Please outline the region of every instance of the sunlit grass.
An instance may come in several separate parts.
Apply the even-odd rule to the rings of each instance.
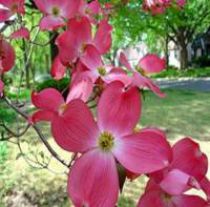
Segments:
[[[176,138],[184,136],[189,136],[201,140],[210,140],[210,93],[205,93],[189,91],[167,90],[166,93],[166,97],[162,99],[157,97],[151,93],[147,93],[143,102],[143,111],[142,118],[140,122],[143,126],[152,126],[159,127],[165,130],[169,138]]]

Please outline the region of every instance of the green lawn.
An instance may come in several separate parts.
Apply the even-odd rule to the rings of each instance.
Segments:
[[[144,102],[143,103],[143,111],[142,118],[140,122],[142,126],[154,126],[159,127],[166,130],[167,134],[169,138],[178,138],[184,136],[190,136],[197,139],[202,140],[210,140],[210,93],[205,93],[189,91],[175,90],[166,90],[166,98],[161,99],[150,93],[146,93]]]
[[[0,145],[0,167],[0,207],[4,207],[8,206],[8,202],[11,202],[21,195],[26,205],[22,207],[33,207],[37,205],[39,207],[69,207],[68,199],[66,195],[66,175],[59,172],[65,171],[64,170],[61,165],[54,161],[51,163],[50,168],[57,172],[56,174],[52,173],[47,170],[35,170],[27,165],[22,157],[17,158],[18,150],[15,146],[11,145],[10,144],[8,149],[5,145]],[[145,99],[143,102],[143,111],[140,123],[142,127],[148,126],[155,127],[159,127],[165,131],[170,139],[176,139],[185,136],[191,136],[197,139],[205,141],[201,143],[206,145],[208,139],[210,142],[210,93],[191,92],[172,90],[166,90],[167,98],[161,99],[149,92],[145,93]],[[133,183],[127,182],[125,186],[125,192],[121,197],[119,207],[134,207],[143,189],[145,183],[143,176]],[[30,158],[33,158],[33,153],[38,154],[42,151],[48,155],[42,144],[37,143],[38,138],[37,137],[33,130],[29,130],[25,136],[21,138],[22,142],[22,146],[25,152],[29,153]],[[52,139],[49,139],[50,143],[54,146],[61,156],[68,160],[70,155],[57,147]],[[50,136],[49,133],[49,128],[42,124],[45,134]],[[42,155],[38,157],[42,160]],[[3,204],[7,200],[7,205]],[[18,204],[14,204],[12,207]]]

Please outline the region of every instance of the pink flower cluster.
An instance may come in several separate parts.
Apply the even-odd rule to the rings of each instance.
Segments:
[[[144,128],[138,131],[137,126],[141,118],[142,104],[142,90],[146,88],[161,97],[166,96],[149,77],[150,74],[161,72],[165,67],[165,60],[154,54],[148,54],[139,60],[135,67],[130,64],[125,54],[121,53],[119,60],[121,66],[117,67],[104,61],[104,55],[109,52],[112,42],[112,30],[107,13],[97,0],[88,3],[83,0],[35,0],[37,7],[43,14],[39,24],[41,30],[56,30],[60,33],[56,41],[59,52],[52,65],[51,71],[52,77],[58,80],[69,74],[71,79],[68,96],[64,98],[63,94],[52,88],[48,88],[41,91],[32,93],[32,103],[39,109],[30,117],[33,124],[42,121],[50,122],[52,134],[57,144],[65,150],[77,154],[73,166],[69,169],[68,182],[68,193],[75,207],[116,207],[120,190],[120,174],[119,169],[124,171],[127,179],[134,179],[144,174],[149,178],[144,194],[140,197],[137,207],[208,207],[210,197],[210,182],[206,176],[208,168],[208,160],[205,154],[201,152],[199,145],[190,138],[184,138],[171,146],[168,141],[164,132],[155,128]],[[0,42],[0,69],[2,75],[13,67],[15,59],[15,53],[10,44],[1,37]],[[0,20],[7,21],[13,14],[24,15],[24,1],[4,1],[0,1],[6,8],[0,9]],[[29,31],[22,26],[18,31],[13,32],[10,38],[29,38]],[[148,8],[153,8],[163,4],[167,5],[172,1],[150,0],[144,1]],[[206,198],[185,193],[192,189],[201,190],[206,194]],[[88,104],[92,100],[97,107],[96,114],[90,108]],[[4,84],[0,81],[0,91]]]
[[[13,48],[9,42],[5,40],[4,36],[0,33],[0,95],[1,97],[3,92],[4,86],[4,82],[3,84],[2,78],[4,74],[12,69],[15,63],[15,52]],[[24,6],[25,2],[24,0],[0,0],[0,6],[1,4],[0,13],[0,23],[4,23],[10,19],[13,15],[23,15],[25,14],[25,10]],[[28,29],[22,26],[19,29],[10,34],[10,39],[17,39],[22,38],[29,39],[30,33]]]
[[[179,8],[181,8],[186,4],[186,0],[144,0],[143,3],[143,8],[145,11],[149,11],[153,14],[156,15],[156,14],[160,14],[164,13],[167,8],[172,6],[174,5]]]
[[[171,147],[162,131],[152,128],[146,128],[139,131],[134,130],[140,120],[142,106],[140,89],[148,88],[160,97],[164,97],[158,86],[149,78],[149,74],[160,72],[165,68],[165,61],[154,54],[148,54],[140,60],[136,66],[132,68],[124,53],[120,55],[121,68],[104,63],[103,57],[110,49],[112,28],[107,17],[97,21],[92,18],[97,14],[103,14],[103,10],[98,2],[94,1],[89,5],[82,1],[78,6],[78,2],[72,1],[64,2],[62,6],[55,1],[41,5],[40,1],[36,0],[37,5],[44,14],[40,24],[41,29],[51,30],[66,25],[66,30],[60,34],[56,41],[59,51],[52,66],[51,75],[58,80],[63,78],[69,67],[72,79],[69,89],[69,93],[66,99],[55,89],[49,88],[37,93],[32,93],[32,102],[39,110],[33,114],[32,119],[34,123],[41,121],[50,121],[52,134],[59,146],[68,151],[78,155],[69,173],[68,180],[68,193],[75,206],[80,207],[84,206],[97,207],[114,207],[117,202],[120,190],[119,177],[119,167],[125,171],[128,178],[133,178],[143,174],[147,175],[149,179],[145,193],[140,199],[137,206],[144,207],[161,206],[159,207],[173,206],[182,207],[186,206],[197,207],[206,206],[208,202],[199,196],[184,194],[192,188],[201,189],[209,184],[205,178],[208,166],[207,158],[200,150],[198,145],[189,138],[183,139]],[[94,93],[96,96],[97,114],[96,118],[86,104]],[[91,4],[95,5],[95,14],[92,9]],[[67,8],[74,9],[69,13]],[[95,88],[100,89],[97,94]]]

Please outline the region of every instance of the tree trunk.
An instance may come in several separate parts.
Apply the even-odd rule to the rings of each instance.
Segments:
[[[56,39],[57,38],[59,34],[56,32],[50,32],[49,35],[50,41],[51,39],[50,45],[51,57],[51,61],[55,60],[54,59],[58,54],[58,48],[55,43]]]
[[[187,45],[185,44],[181,44],[180,47],[180,69],[183,70],[188,68],[188,54]]]
[[[169,66],[169,47],[168,49],[169,38],[168,34],[166,34],[165,43],[165,52],[166,66],[167,70]]]

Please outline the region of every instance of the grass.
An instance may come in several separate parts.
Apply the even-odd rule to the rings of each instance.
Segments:
[[[154,126],[159,127],[165,130],[170,138],[175,138],[183,136],[190,136],[196,139],[203,140],[210,140],[210,117],[209,113],[210,107],[210,93],[204,93],[191,91],[165,90],[166,98],[161,99],[150,93],[146,94],[145,102],[144,100],[143,105],[143,112],[141,122],[142,125],[147,126]]]
[[[205,141],[203,142],[206,146],[206,140],[210,140],[210,118],[209,114],[210,102],[210,97],[209,93],[192,92],[172,90],[166,90],[167,98],[161,99],[148,91],[145,95],[145,99],[143,102],[143,110],[140,124],[144,127],[146,126],[159,127],[165,130],[170,139],[176,139],[185,136],[191,136],[197,139]],[[7,206],[0,203],[0,207],[4,207],[8,206],[8,202],[12,202],[17,196],[21,194],[27,204],[22,207],[31,207],[34,205],[45,207],[69,207],[69,204],[66,192],[66,176],[63,172],[66,170],[59,164],[53,160],[49,167],[57,172],[55,173],[50,172],[47,170],[36,170],[28,165],[24,160],[23,157],[17,157],[19,151],[13,144],[10,148],[7,160],[4,164],[5,168],[0,175],[0,201],[7,201]],[[119,207],[134,207],[141,193],[142,193],[145,182],[143,177],[138,178],[134,183],[127,182],[125,186],[125,190],[119,201]],[[39,143],[36,134],[30,129],[25,136],[21,138],[23,150],[29,157],[33,159],[35,155],[41,155],[37,158],[42,160],[42,151],[47,156],[49,156],[43,145]],[[49,139],[50,142],[54,147],[65,160],[69,160],[69,154],[63,151],[54,143],[53,139]],[[44,130],[44,133],[49,137],[49,128],[45,125],[41,124]],[[5,146],[3,146],[2,151],[5,161]],[[17,204],[13,206],[19,206]]]
[[[174,68],[170,68],[160,73],[153,76],[155,78],[179,78],[183,77],[196,78],[206,77],[210,77],[210,67],[205,67],[207,68],[192,68],[184,70],[179,70]]]

